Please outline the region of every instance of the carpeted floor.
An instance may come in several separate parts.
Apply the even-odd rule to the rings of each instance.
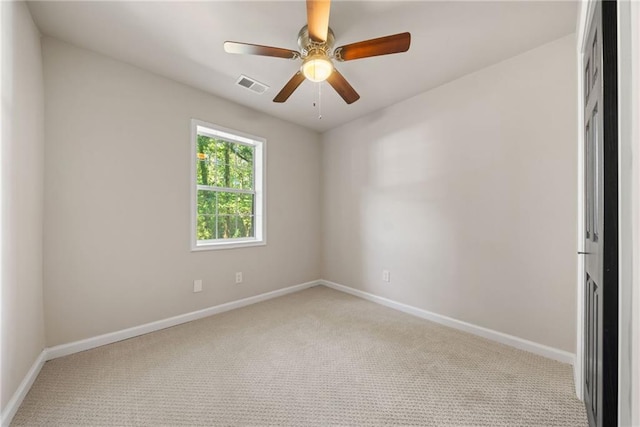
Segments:
[[[300,292],[164,330],[47,362],[14,419],[12,426],[88,426],[317,425],[540,426],[587,426],[583,404],[575,397],[571,366],[451,329],[324,287],[315,287]]]

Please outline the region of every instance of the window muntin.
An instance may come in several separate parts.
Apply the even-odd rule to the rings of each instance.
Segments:
[[[264,214],[263,165],[264,139],[254,137],[193,119],[192,129],[192,250],[217,249],[265,244],[264,227]]]

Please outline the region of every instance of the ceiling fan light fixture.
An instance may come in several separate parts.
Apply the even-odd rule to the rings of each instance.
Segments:
[[[302,64],[302,74],[309,80],[315,82],[321,82],[326,80],[330,76],[333,71],[333,65],[328,57],[322,54],[315,54],[307,57]]]

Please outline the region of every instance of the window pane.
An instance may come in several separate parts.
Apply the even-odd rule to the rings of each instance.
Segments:
[[[197,190],[197,211],[198,215],[207,214],[215,214],[216,210],[216,192],[212,191],[202,190]]]
[[[198,239],[224,239],[233,238],[254,237],[254,195],[250,194],[240,194],[228,192],[220,192],[205,190],[198,190]]]
[[[215,238],[216,230],[215,215],[197,215],[197,240],[209,240]]]
[[[198,240],[206,240],[215,238],[216,233],[215,228],[215,216],[217,208],[217,193],[212,191],[198,190],[197,195],[197,224]]]
[[[240,144],[233,144],[234,154],[234,161],[233,176],[234,182],[239,188],[248,189],[253,189],[253,153],[254,147],[245,146]]]
[[[248,189],[252,190],[254,189],[253,164],[244,164],[244,161],[241,169],[241,174],[242,186],[244,189]]]
[[[238,196],[237,209],[236,214],[246,216],[254,214],[254,194],[239,194]]]
[[[213,174],[212,163],[215,157],[215,140],[206,136],[198,135],[197,140],[197,151],[196,155],[197,169],[197,184],[202,185],[212,185],[213,179],[214,179]]]
[[[198,135],[198,139],[196,159],[197,165],[197,180],[199,185],[205,185],[241,189],[253,189],[253,167],[254,147],[238,144],[201,135]]]
[[[218,238],[224,239],[225,238],[241,238],[254,237],[253,230],[253,216],[229,215],[220,215],[218,218]]]
[[[217,213],[220,215],[232,215],[236,213],[237,197],[238,196],[236,193],[224,192],[216,192],[217,196],[218,205],[218,209]]]
[[[234,225],[234,237],[240,238],[253,237],[253,216],[235,215],[233,223]]]
[[[225,164],[224,187],[247,189],[253,189],[253,147],[249,147],[239,144],[227,143],[227,147],[229,154],[225,161],[228,160]]]
[[[231,238],[231,228],[230,215],[219,215],[217,218],[217,234],[216,239],[224,239]]]
[[[230,187],[228,178],[229,174],[228,166],[225,162],[224,151],[219,151],[214,158],[212,165],[213,175],[213,179],[211,185],[219,187]]]
[[[243,237],[254,237],[254,216],[252,215],[246,216],[240,215],[239,217],[240,225],[242,228]]]

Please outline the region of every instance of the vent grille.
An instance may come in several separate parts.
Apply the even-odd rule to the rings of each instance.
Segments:
[[[260,94],[264,93],[270,87],[266,85],[244,75],[240,75],[236,82],[240,86],[253,92]]]

